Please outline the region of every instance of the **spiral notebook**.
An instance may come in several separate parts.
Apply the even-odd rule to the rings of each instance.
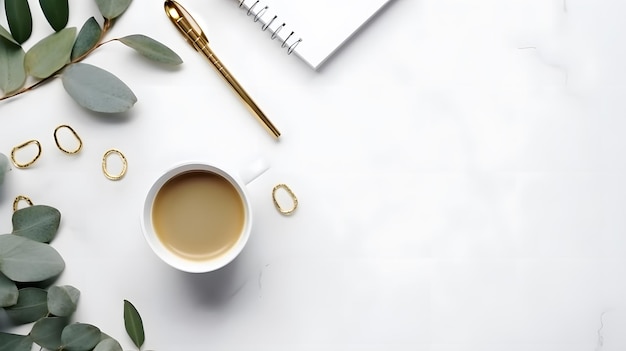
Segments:
[[[315,0],[306,2],[293,0],[236,0],[241,8],[255,22],[260,23],[260,29],[269,32],[271,39],[278,42],[287,53],[296,55],[313,68],[317,70],[338,49],[391,0]]]

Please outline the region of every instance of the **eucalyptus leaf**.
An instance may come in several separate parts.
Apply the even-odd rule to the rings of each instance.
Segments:
[[[127,85],[114,75],[100,68],[84,63],[76,63],[68,66],[65,70],[62,76],[63,86],[68,93],[79,105],[93,111],[108,113],[117,113],[126,111],[132,107],[136,102],[137,98]]]
[[[7,307],[12,306],[16,304],[18,300],[18,290],[16,284],[5,276],[0,273],[0,307]]]
[[[0,153],[0,185],[3,183],[6,172],[10,171],[9,161],[7,157],[4,154]]]
[[[111,338],[107,338],[102,340],[96,345],[96,346],[93,351],[123,351],[123,350],[120,344],[115,340]]]
[[[72,286],[67,285],[65,286],[54,286],[48,289],[47,303],[49,312],[55,316],[64,317],[69,317],[75,312],[80,295],[80,291]]]
[[[57,209],[49,206],[41,205],[35,205],[20,209],[13,213],[12,219],[13,227],[13,234],[28,238],[43,243],[50,243],[56,234],[60,223],[61,215]]]
[[[5,7],[8,25],[14,40],[22,45],[32,34],[32,17],[29,5],[27,0],[5,0]]]
[[[109,19],[113,19],[119,16],[130,6],[131,0],[96,0],[99,9],[104,18]]]
[[[141,317],[136,309],[133,304],[126,300],[124,300],[124,316],[125,328],[129,336],[134,343],[138,347],[136,348],[141,348],[145,340],[145,336]]]
[[[72,61],[86,53],[91,49],[97,45],[101,35],[102,31],[101,27],[94,17],[90,17],[84,24],[79,32],[71,52],[71,59]]]
[[[22,47],[11,42],[3,36],[0,40],[0,92],[9,93],[16,91],[24,85],[26,81],[26,74],[24,66],[24,61],[25,53]]]
[[[0,351],[31,351],[32,347],[33,341],[31,337],[27,335],[21,335],[5,333],[0,332]]]
[[[34,322],[46,316],[48,312],[47,303],[47,294],[46,290],[30,287],[19,289],[19,294],[17,304],[14,305],[5,309],[8,316],[14,323],[23,324]]]
[[[41,319],[34,324],[30,334],[35,343],[44,348],[51,350],[56,350],[61,348],[62,344],[62,340],[61,338],[63,330],[67,324],[67,319],[60,317],[48,317]]]
[[[53,29],[58,32],[66,26],[68,22],[69,16],[69,9],[68,0],[39,0],[40,6],[47,20]]]
[[[41,40],[32,47],[26,52],[24,64],[28,74],[34,77],[43,79],[48,77],[66,65],[69,61],[76,34],[76,27],[69,27],[50,35]]]
[[[67,326],[63,329],[61,338],[64,350],[73,351],[88,351],[93,349],[100,341],[101,331],[93,325],[80,323],[75,323]]]
[[[16,282],[40,282],[59,275],[65,269],[65,263],[57,251],[49,245],[41,243],[19,236],[11,234],[0,235],[0,271],[10,279]]]
[[[9,31],[5,29],[1,24],[0,27],[0,37],[4,38],[12,43],[16,44],[14,45],[19,45],[12,36]]]
[[[138,34],[123,37],[118,39],[119,41],[135,50],[145,57],[154,61],[170,65],[178,65],[183,63],[182,59],[172,50],[163,44],[147,36]]]

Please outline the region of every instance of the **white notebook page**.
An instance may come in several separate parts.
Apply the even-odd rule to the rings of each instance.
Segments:
[[[286,50],[298,56],[313,68],[317,69],[348,39],[355,33],[390,0],[318,0],[306,1],[284,0],[236,0],[249,15],[271,34],[275,33],[275,40]]]

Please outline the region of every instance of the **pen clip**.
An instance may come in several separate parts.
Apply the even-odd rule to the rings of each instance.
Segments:
[[[175,1],[171,0],[167,0],[164,4],[165,10],[168,16],[173,23],[180,29],[186,33],[189,37],[194,39],[199,38],[203,39],[206,43],[210,42],[201,28],[189,12],[186,11],[184,7],[183,7]],[[183,21],[187,22],[188,26],[192,29],[192,33],[188,33],[184,28]]]

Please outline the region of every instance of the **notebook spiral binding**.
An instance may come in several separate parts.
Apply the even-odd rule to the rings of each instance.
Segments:
[[[261,20],[263,24],[261,28],[262,31],[266,31],[272,24],[278,20],[277,14],[268,20],[263,18],[266,14],[269,8],[269,6],[261,4],[261,0],[251,0],[251,5],[245,2],[249,0],[238,0],[240,8],[244,7],[247,8],[247,16],[254,16],[252,21],[257,22]],[[287,48],[287,52],[289,56],[302,41],[301,37],[289,44],[290,39],[295,39],[296,36],[294,31],[291,31],[282,42],[281,48]],[[284,22],[272,31],[271,38],[273,40],[277,38],[281,30],[286,27],[286,23]],[[256,13],[254,12],[255,8],[260,8]]]

